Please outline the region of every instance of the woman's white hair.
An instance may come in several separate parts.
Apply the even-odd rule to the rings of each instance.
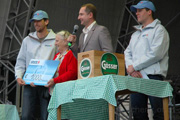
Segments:
[[[56,34],[58,35],[62,38],[61,39],[65,40],[66,39],[70,36],[70,33],[68,31],[64,30],[61,31]]]

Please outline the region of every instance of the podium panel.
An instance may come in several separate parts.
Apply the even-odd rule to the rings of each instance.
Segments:
[[[93,77],[110,74],[123,75],[124,77],[125,73],[125,65],[124,56],[123,54],[113,53],[109,53],[102,51],[93,50],[91,51],[83,52],[78,54],[78,79],[90,78]]]

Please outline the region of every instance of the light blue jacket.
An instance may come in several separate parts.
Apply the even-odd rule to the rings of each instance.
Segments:
[[[140,71],[143,70],[148,76],[148,74],[157,75],[161,75],[165,77],[166,77],[168,68],[168,63],[169,55],[168,57],[169,41],[169,35],[165,28],[161,25],[161,22],[157,19],[155,19],[152,23],[148,25],[144,28],[142,30],[142,25],[140,25],[134,26],[137,31],[136,32],[132,34],[130,42],[124,53],[125,55],[125,59],[126,67],[127,69],[129,65],[133,65],[133,66],[136,71]]]
[[[49,33],[45,39],[41,42],[40,42],[36,32],[31,33],[25,38],[24,39],[21,46],[19,53],[17,57],[15,68],[15,74],[16,78],[22,78],[28,66],[31,59],[35,59],[52,60],[54,57],[56,52],[55,43],[55,38],[56,34],[51,30],[49,28]]]

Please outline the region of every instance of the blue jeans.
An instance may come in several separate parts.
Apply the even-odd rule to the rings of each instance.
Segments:
[[[163,107],[162,98],[160,98],[144,95],[146,94],[136,93],[135,94],[131,94],[131,104],[134,120],[149,120],[147,111],[148,107],[147,104],[148,106],[148,97],[153,111],[153,119],[156,120],[164,120]],[[164,79],[160,76],[152,75],[147,76],[151,79],[159,80],[163,80]]]
[[[50,97],[49,93],[48,92],[48,88],[46,88],[42,86],[32,87],[28,85],[24,86],[23,100],[22,115],[22,120],[35,120],[35,116],[34,115],[37,110],[36,111],[37,102],[39,103],[40,107],[40,120],[47,120],[47,118],[48,114],[47,109]]]

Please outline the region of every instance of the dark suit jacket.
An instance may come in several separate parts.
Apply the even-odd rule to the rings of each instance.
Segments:
[[[77,53],[82,52],[93,50],[96,50],[109,52],[113,52],[112,41],[110,34],[107,28],[103,26],[96,24],[95,23],[89,32],[85,42],[84,44],[84,38],[85,34],[83,33],[81,33],[79,40],[79,44],[77,47],[76,43],[72,48],[72,50],[75,56],[77,56]]]

